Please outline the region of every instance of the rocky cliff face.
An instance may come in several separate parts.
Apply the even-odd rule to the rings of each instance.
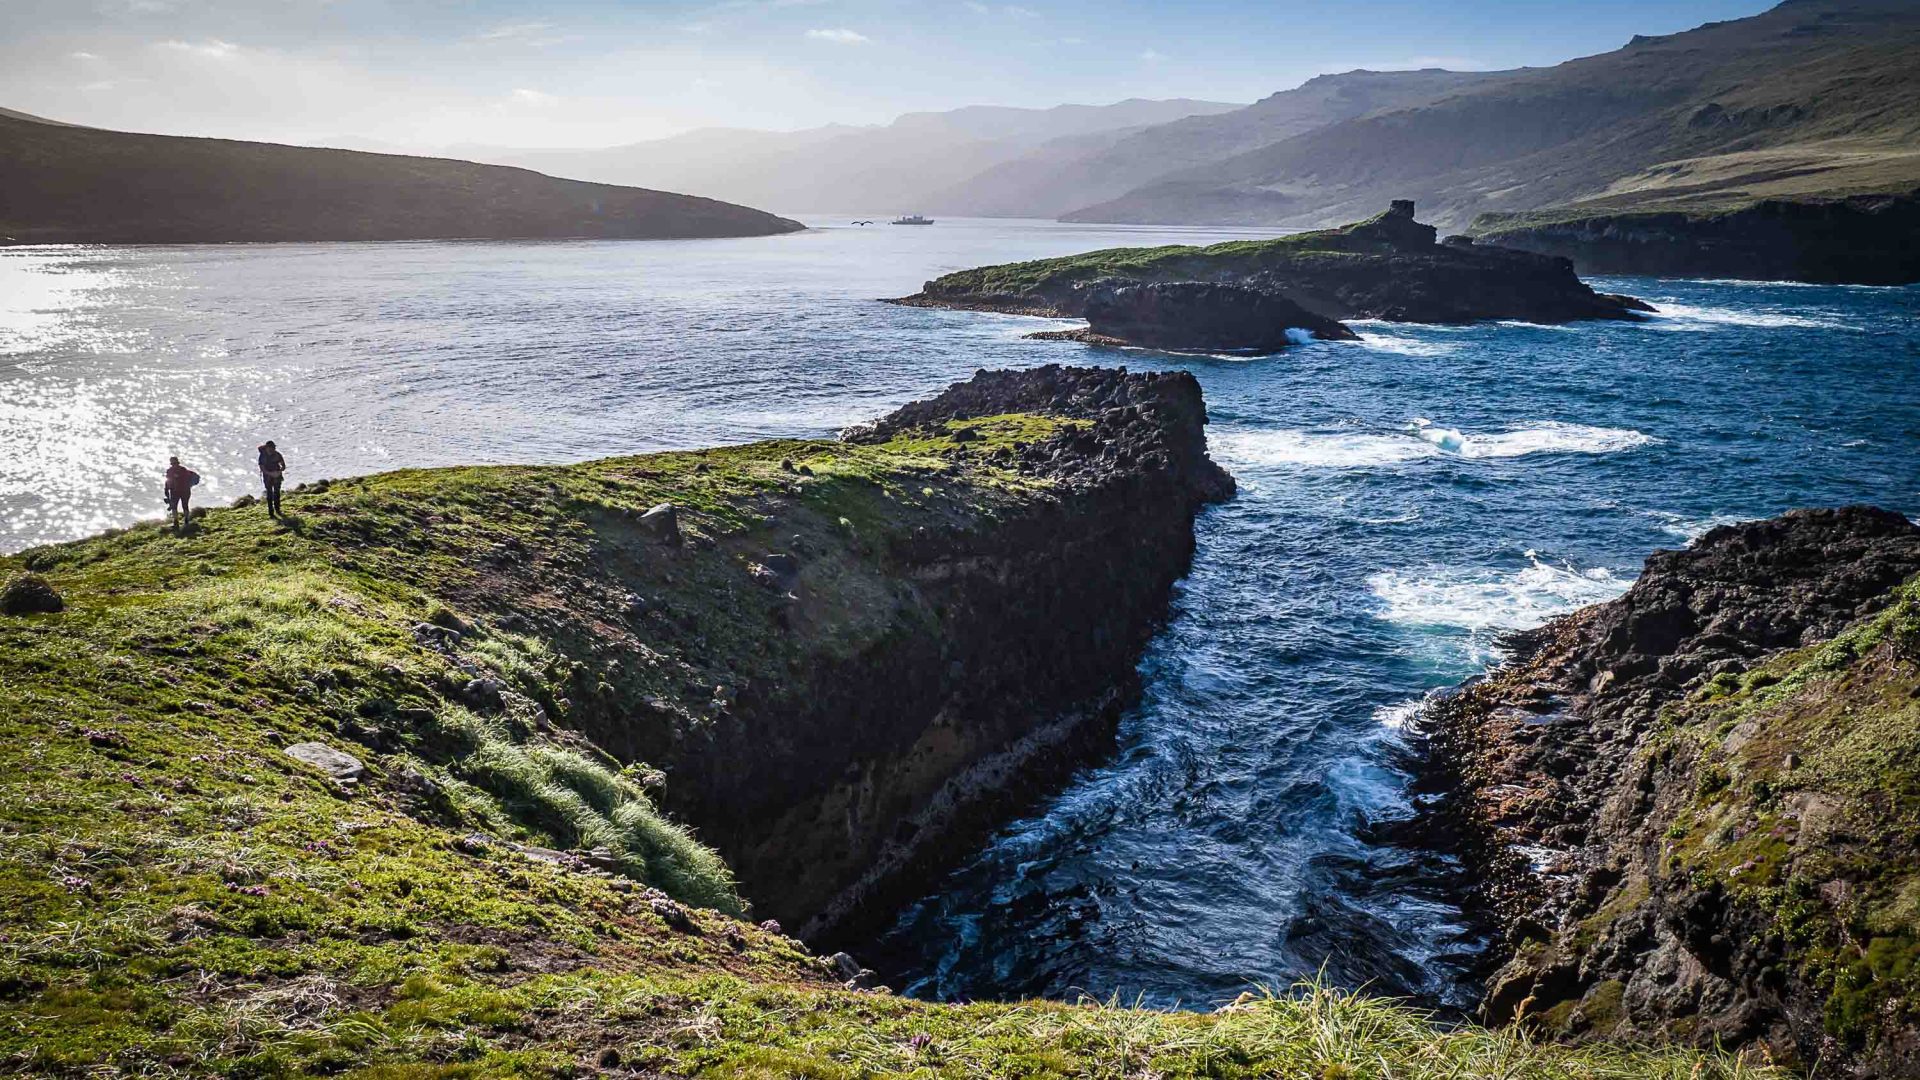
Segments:
[[[1300,326],[1332,339],[1351,333],[1336,320],[1363,318],[1413,322],[1457,323],[1496,318],[1555,323],[1586,319],[1633,319],[1644,306],[1627,298],[1597,293],[1579,280],[1566,259],[1487,245],[1436,242],[1436,229],[1415,220],[1413,203],[1401,200],[1379,216],[1343,227],[1264,241],[1229,242],[1205,248],[1114,249],[1070,257],[964,270],[926,283],[921,293],[894,302],[909,305],[1102,320],[1092,333],[1131,344],[1193,349],[1219,348],[1218,341],[1276,341],[1289,326]]]
[[[1901,195],[1870,195],[1841,198],[1765,199],[1725,212],[1564,210],[1530,214],[1487,214],[1475,220],[1476,235],[1506,247],[1568,258],[1583,273],[1893,285],[1920,282],[1920,191]]]
[[[722,853],[757,910],[816,940],[882,915],[944,860],[1072,768],[1103,752],[1132,686],[1133,665],[1192,555],[1192,517],[1205,502],[1230,496],[1233,481],[1205,456],[1205,408],[1191,375],[1055,368],[981,375],[827,444],[772,444],[767,455],[786,455],[766,486],[728,509],[725,527],[681,505],[682,545],[656,539],[644,518],[594,514],[584,548],[566,558],[513,561],[465,604],[532,624],[567,662],[552,696],[565,704],[561,721],[622,762],[644,762],[665,774],[664,804]],[[877,454],[892,464],[879,473],[853,467]]]
[[[1483,894],[1505,938],[1483,1005],[1488,1021],[1518,1020],[1570,1038],[1653,1039],[1763,1047],[1773,1059],[1830,1072],[1909,1074],[1920,1062],[1914,1007],[1920,940],[1920,614],[1920,588],[1901,584],[1920,572],[1920,528],[1895,513],[1850,507],[1715,529],[1686,551],[1657,553],[1625,597],[1556,621],[1517,640],[1513,663],[1429,708],[1433,761],[1454,791],[1448,811],[1466,821],[1488,878]]]

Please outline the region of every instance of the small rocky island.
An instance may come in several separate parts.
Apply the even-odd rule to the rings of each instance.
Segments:
[[[1567,1040],[1679,1041],[1765,1049],[1768,1059],[1822,1076],[1912,1076],[1920,1065],[1920,1023],[1912,1004],[1920,976],[1920,582],[1920,528],[1896,512],[1856,508],[1794,511],[1776,519],[1716,528],[1686,550],[1655,553],[1629,593],[1517,637],[1510,664],[1428,709],[1431,757],[1440,787],[1453,792],[1444,812],[1466,828],[1500,937],[1482,1007],[1486,1023],[1520,1022]]]
[[[1406,322],[1457,323],[1499,319],[1554,323],[1591,319],[1636,319],[1651,307],[1630,297],[1599,293],[1580,281],[1567,259],[1477,243],[1465,236],[1438,240],[1435,227],[1415,221],[1413,201],[1398,200],[1385,213],[1348,226],[1259,241],[1234,241],[1203,247],[1117,248],[1066,257],[970,269],[928,281],[919,294],[892,301],[903,305],[1089,320],[1086,329],[1044,332],[1034,337],[1181,350],[1270,352],[1304,340],[1351,340],[1358,336],[1340,320],[1375,319]]]

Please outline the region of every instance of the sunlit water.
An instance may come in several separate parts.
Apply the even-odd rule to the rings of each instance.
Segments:
[[[0,551],[157,516],[164,458],[177,452],[206,477],[201,500],[221,503],[252,489],[252,446],[276,438],[297,481],[404,466],[560,460],[776,436],[826,434],[985,368],[1061,361],[1194,370],[1208,391],[1214,452],[1241,480],[1240,498],[1201,517],[1198,560],[1144,666],[1145,700],[1124,719],[1120,754],[993,838],[866,952],[896,986],[934,998],[1093,994],[1203,1007],[1255,983],[1284,984],[1323,969],[1334,982],[1460,1004],[1473,937],[1449,887],[1447,859],[1395,841],[1411,812],[1405,719],[1423,693],[1484,668],[1501,633],[1619,593],[1647,553],[1724,522],[1806,505],[1864,501],[1920,512],[1920,291],[1611,279],[1665,309],[1645,325],[1421,327],[1362,323],[1363,344],[1317,343],[1263,360],[1181,358],[1019,340],[1041,321],[874,304],[951,268],[1119,244],[1205,241],[1247,233],[946,221],[932,228],[833,228],[771,239],[650,243],[314,245],[0,250]]]

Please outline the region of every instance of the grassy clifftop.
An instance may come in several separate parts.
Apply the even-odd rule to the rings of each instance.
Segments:
[[[660,772],[587,736],[588,719],[615,711],[697,741],[781,677],[798,639],[816,656],[864,653],[894,632],[873,571],[933,532],[985,531],[1061,494],[1061,481],[1022,462],[1084,436],[1085,419],[1007,414],[928,423],[868,444],[787,442],[551,467],[410,471],[314,486],[290,496],[284,527],[252,508],[215,509],[184,536],[154,524],[0,559],[0,580],[38,574],[64,598],[64,610],[0,618],[0,1064],[28,1075],[667,1076],[1671,1076],[1759,1075],[1735,1063],[1685,1054],[1538,1048],[1513,1035],[1434,1028],[1403,1010],[1325,992],[1302,1001],[1250,999],[1212,1016],[1047,1004],[939,1006],[840,988],[841,974],[791,939],[752,923],[722,861],[663,810]],[[679,506],[677,546],[640,515],[662,501]],[[798,582],[766,550],[775,539],[806,554]],[[316,767],[306,743],[353,756]]]

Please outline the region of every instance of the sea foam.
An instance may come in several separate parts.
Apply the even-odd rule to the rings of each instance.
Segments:
[[[1212,451],[1229,465],[1347,469],[1386,466],[1431,458],[1498,459],[1550,453],[1605,454],[1631,449],[1659,441],[1638,431],[1554,422],[1530,423],[1491,433],[1471,434],[1418,417],[1403,432],[1321,432],[1292,429],[1245,429],[1216,431],[1210,439]]]
[[[1376,573],[1368,581],[1369,590],[1380,605],[1377,615],[1384,620],[1409,626],[1482,632],[1525,629],[1584,606],[1609,600],[1623,593],[1631,583],[1605,568],[1578,569],[1568,562],[1553,563],[1528,550],[1528,567],[1513,571],[1485,569],[1451,569],[1429,574],[1414,574],[1391,570]]]
[[[1849,324],[1834,318],[1813,314],[1764,309],[1757,307],[1740,309],[1692,305],[1661,299],[1658,303],[1659,311],[1645,324],[1656,329],[1679,331],[1705,331],[1723,327],[1847,329]]]

